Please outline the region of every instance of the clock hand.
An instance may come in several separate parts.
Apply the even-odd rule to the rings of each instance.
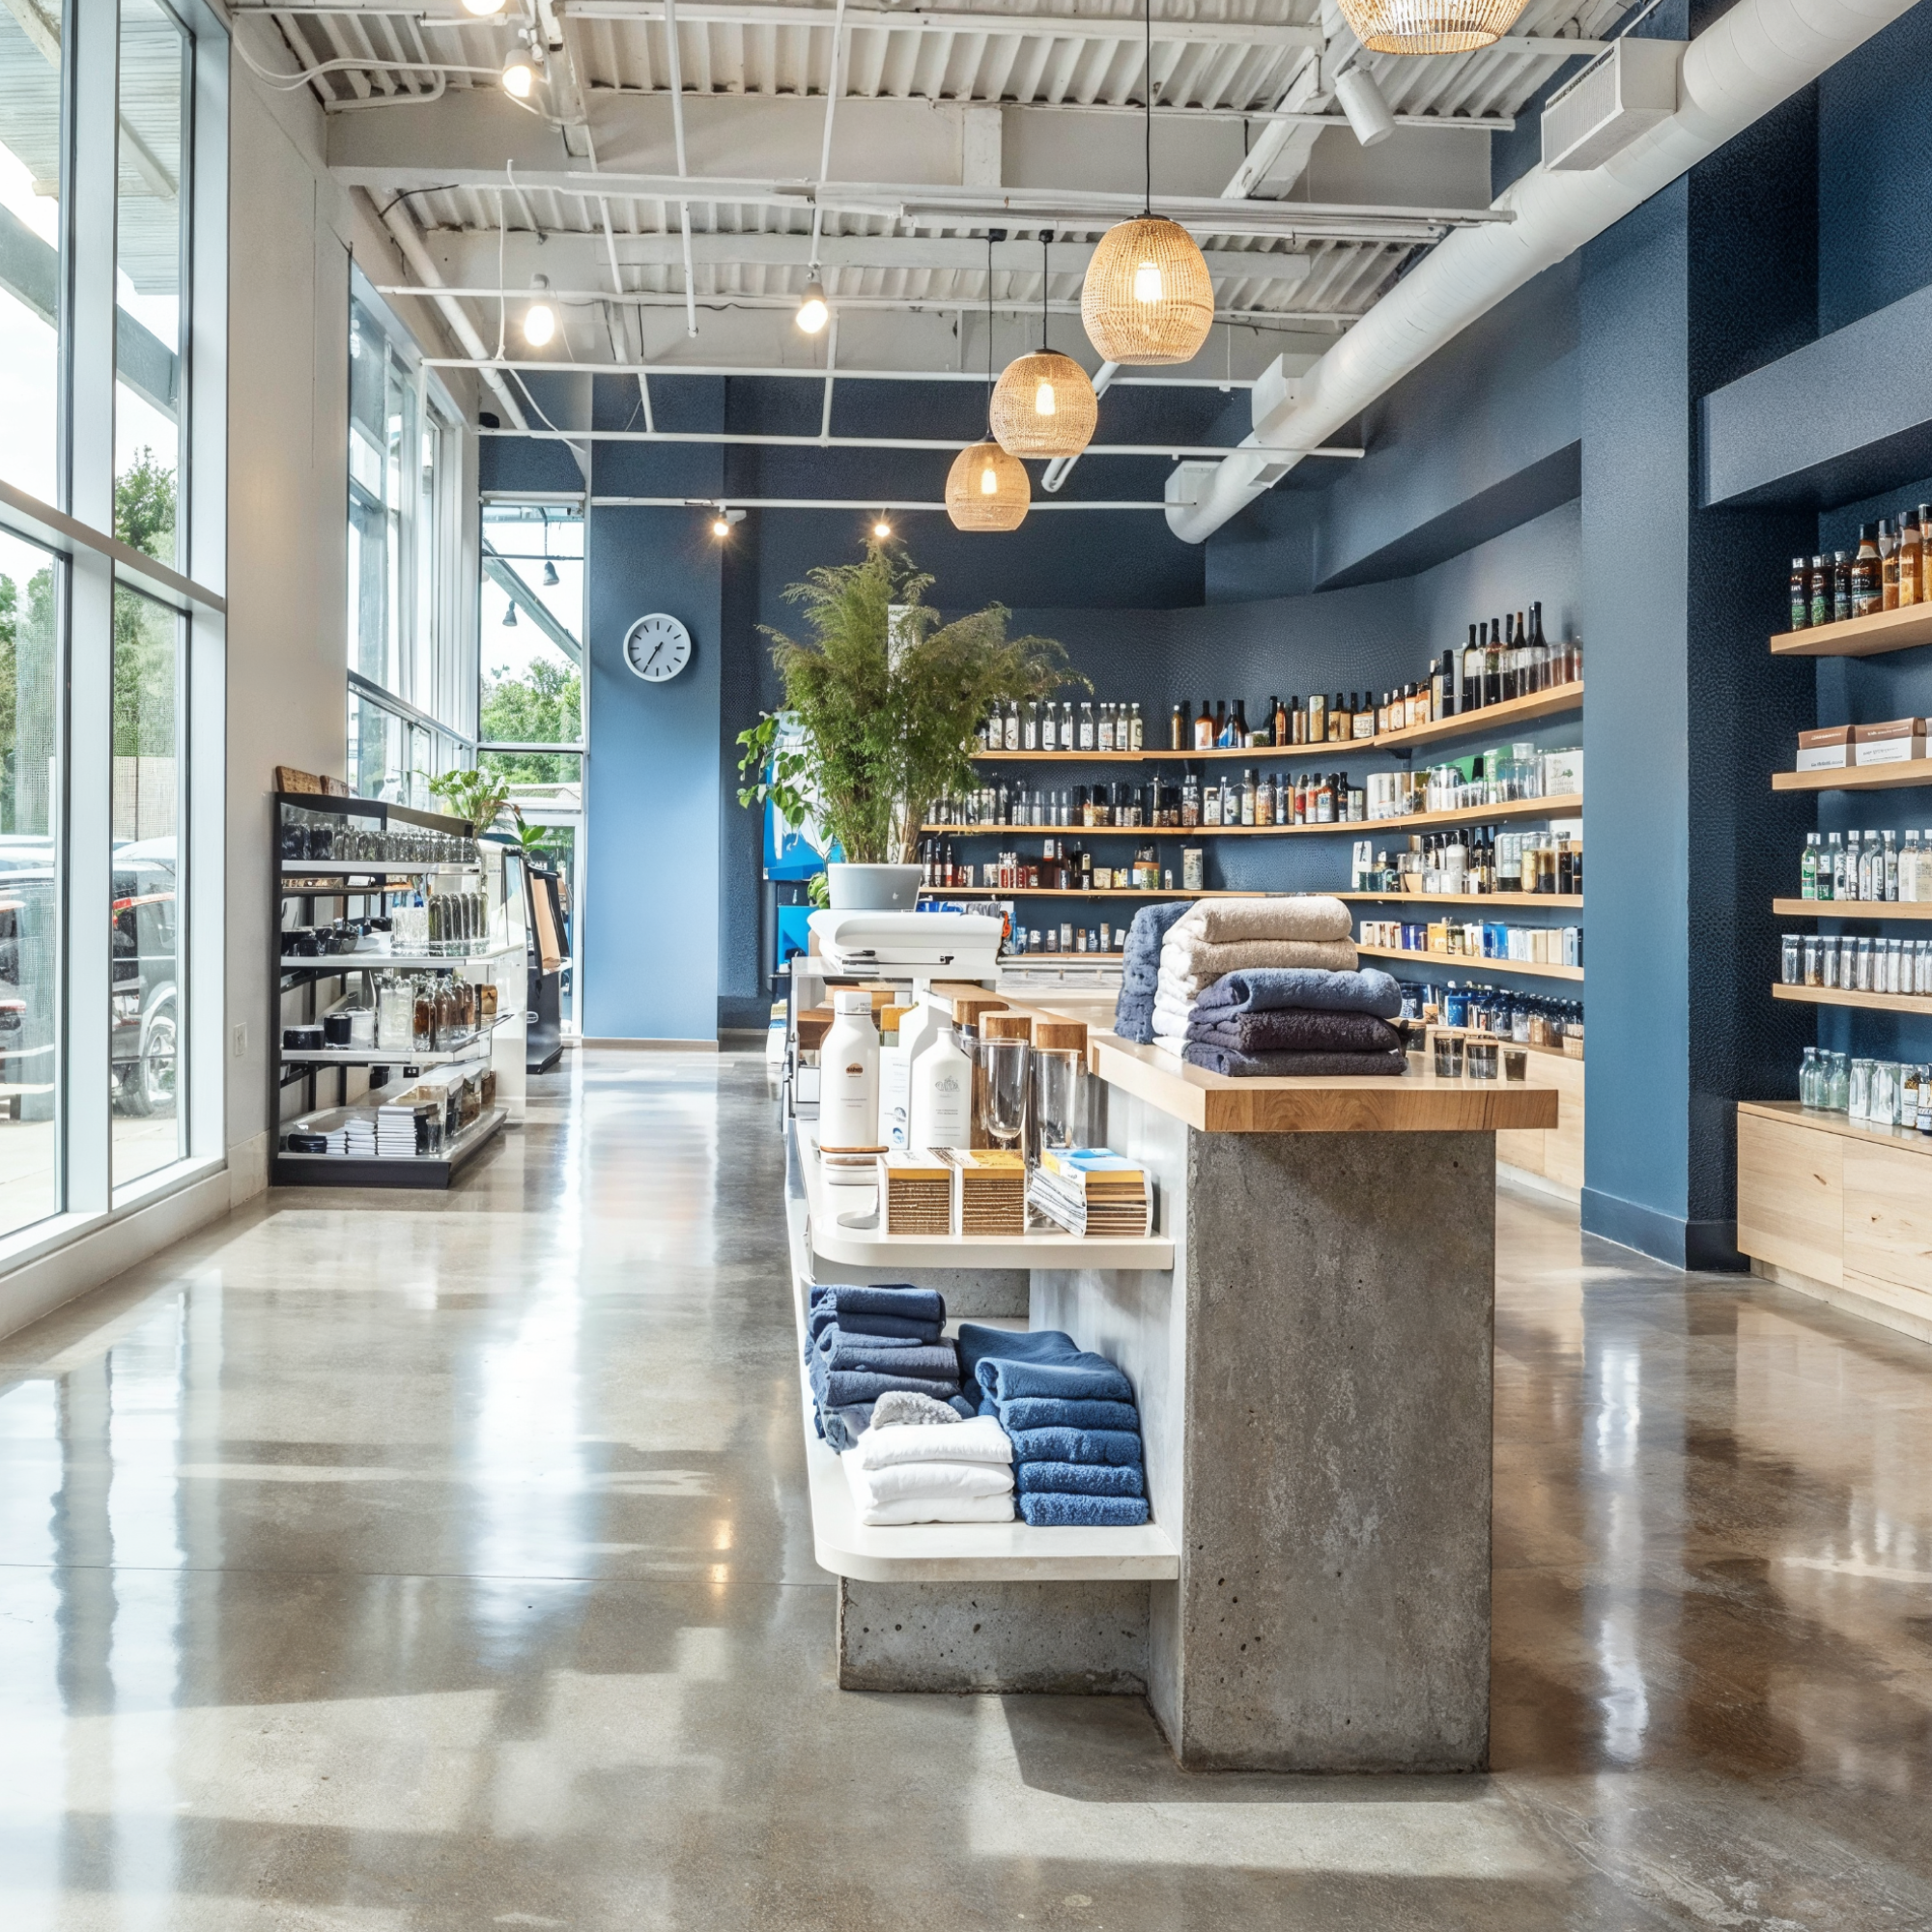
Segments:
[[[647,672],[655,664],[660,653],[664,647],[664,641],[661,638],[653,648],[645,663],[644,668]]]

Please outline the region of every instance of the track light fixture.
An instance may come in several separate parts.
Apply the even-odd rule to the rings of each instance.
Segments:
[[[711,534],[720,541],[728,538],[734,526],[743,521],[747,513],[743,508],[731,509],[721,503],[710,525]]]
[[[537,70],[530,55],[520,53],[512,58],[502,70],[501,83],[505,91],[517,100],[528,100],[533,91],[537,77]]]
[[[506,603],[505,614],[502,620],[502,626],[506,628],[514,628],[519,625],[514,599]]]
[[[554,587],[559,583],[559,576],[554,561],[546,558],[544,565],[543,581],[545,587]]]
[[[556,329],[556,314],[554,308],[547,298],[549,288],[548,276],[540,273],[532,278],[532,288],[537,295],[526,310],[522,322],[522,329],[526,343],[533,348],[543,348],[553,340]]]
[[[506,0],[463,0],[463,4],[467,12],[479,18],[491,17],[502,11]]]
[[[1388,139],[1395,132],[1395,122],[1386,101],[1372,72],[1364,66],[1356,65],[1350,68],[1335,83],[1336,96],[1359,145],[1366,149]]]
[[[882,542],[891,538],[893,534],[893,526],[882,514],[872,526],[872,535],[874,539]]]
[[[796,325],[806,334],[814,335],[824,329],[829,320],[830,312],[828,298],[815,272],[809,282],[796,314]]]

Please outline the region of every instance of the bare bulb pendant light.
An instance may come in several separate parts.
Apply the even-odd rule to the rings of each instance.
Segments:
[[[1201,250],[1183,228],[1151,213],[1151,0],[1144,0],[1146,27],[1145,214],[1114,226],[1101,238],[1090,264],[1082,290],[1082,319],[1093,347],[1108,361],[1130,366],[1152,366],[1187,362],[1198,353],[1211,330],[1214,315],[1212,280]]]
[[[1051,351],[1047,344],[1048,311],[1047,258],[1050,231],[1042,231],[1042,330],[1040,351],[1014,359],[1000,376],[990,406],[991,428],[998,444],[1014,457],[1056,458],[1078,456],[1091,440],[1097,423],[1097,399],[1086,372],[1069,357]]]
[[[957,454],[949,472],[945,492],[946,511],[953,526],[964,531],[1009,531],[1022,524],[1031,502],[1030,479],[1022,463],[993,440],[971,444]],[[987,372],[989,415],[993,392],[993,246],[1004,231],[988,230],[987,316]]]
[[[1523,11],[1525,0],[1339,0],[1341,13],[1362,46],[1371,52],[1409,55],[1428,55],[1467,52],[1491,46],[1503,38]]]

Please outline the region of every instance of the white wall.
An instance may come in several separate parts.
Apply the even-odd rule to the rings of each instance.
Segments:
[[[370,211],[326,173],[326,118],[308,95],[270,94],[237,62],[231,115],[231,196],[228,707],[227,1140],[235,1201],[264,1186],[271,1122],[270,950],[270,793],[277,763],[340,777],[345,764],[349,260],[381,284],[405,279],[402,265]],[[445,350],[428,312],[401,302],[398,311],[431,354]],[[464,503],[474,497],[474,438],[465,439]],[[474,515],[467,515],[463,568],[474,575]],[[234,1053],[236,1028],[246,1027],[245,1051]]]

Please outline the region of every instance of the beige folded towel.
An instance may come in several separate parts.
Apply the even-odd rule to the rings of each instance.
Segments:
[[[1169,930],[1169,940],[1184,936],[1215,944],[1264,940],[1309,942],[1347,940],[1352,937],[1352,919],[1347,904],[1332,896],[1316,895],[1200,901]]]
[[[1354,971],[1360,959],[1353,944],[1344,940],[1317,942],[1264,939],[1213,944],[1192,938],[1179,939],[1171,932],[1162,949],[1160,980],[1174,992],[1191,1000],[1204,987],[1231,972],[1264,967],[1307,967],[1332,971]]]

